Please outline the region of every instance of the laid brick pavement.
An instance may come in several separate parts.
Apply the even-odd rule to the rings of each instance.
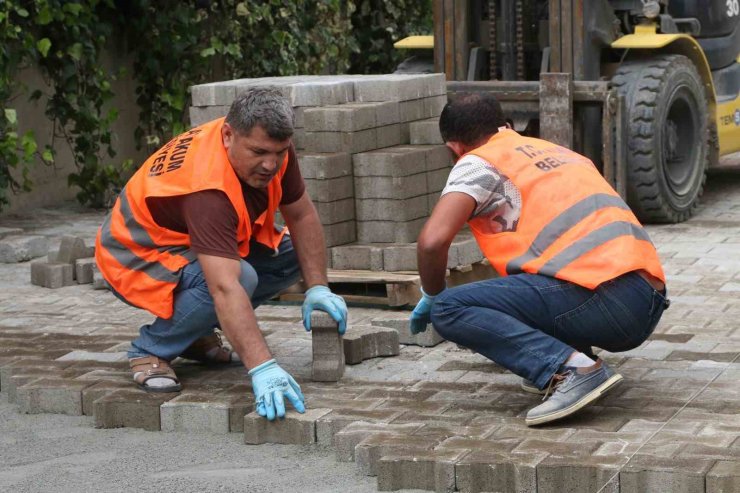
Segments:
[[[299,306],[269,305],[257,309],[262,329],[275,356],[301,383],[309,410],[305,416],[290,412],[282,424],[267,423],[252,413],[254,405],[246,370],[238,366],[211,368],[179,360],[174,363],[185,389],[179,394],[146,394],[131,384],[124,350],[140,324],[149,322],[151,316],[117,301],[111,294],[82,284],[52,290],[30,285],[30,262],[0,265],[0,390],[25,413],[44,412],[93,415],[97,427],[131,427],[167,431],[207,430],[213,433],[244,433],[245,443],[315,443],[334,447],[338,461],[355,461],[362,472],[377,476],[379,490],[411,488],[441,491],[635,492],[670,491],[718,493],[740,489],[740,305],[740,172],[710,177],[705,203],[688,223],[648,227],[665,264],[672,303],[652,337],[638,349],[619,354],[601,353],[626,379],[612,394],[574,417],[556,424],[535,429],[524,426],[523,417],[539,398],[519,391],[519,378],[475,354],[447,342],[429,348],[402,344],[398,356],[368,359],[346,368],[344,376],[336,383],[311,382],[311,336],[301,328]],[[3,227],[24,229],[22,234],[47,236],[53,251],[65,233],[82,237],[90,245],[102,213],[63,208],[38,211],[33,218],[8,218],[0,221]],[[352,307],[350,327],[380,325],[405,314],[396,311]]]

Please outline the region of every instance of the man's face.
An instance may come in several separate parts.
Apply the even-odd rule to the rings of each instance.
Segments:
[[[241,135],[232,128],[228,123],[224,123],[222,130],[223,143],[229,160],[239,179],[250,186],[256,188],[265,188],[279,170],[289,149],[291,138],[280,141],[271,138],[261,126],[254,127],[245,135]]]

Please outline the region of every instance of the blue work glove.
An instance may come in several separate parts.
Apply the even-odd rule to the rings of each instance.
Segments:
[[[312,311],[317,310],[323,311],[329,314],[338,324],[338,330],[339,334],[344,334],[346,330],[347,320],[347,307],[343,298],[335,294],[326,286],[320,285],[316,285],[307,290],[305,294],[305,299],[302,306],[302,314],[304,327],[307,331],[311,331],[310,320]]]
[[[417,334],[426,331],[428,322],[430,324],[430,314],[435,299],[439,294],[432,296],[425,293],[423,289],[421,289],[422,297],[414,309],[410,317],[410,330],[412,334]]]
[[[292,376],[280,367],[275,360],[271,359],[259,365],[248,372],[252,379],[252,386],[256,401],[256,409],[259,415],[265,417],[271,421],[276,417],[283,418],[286,412],[284,401],[284,396],[286,396],[298,413],[305,413],[304,397],[299,386]]]

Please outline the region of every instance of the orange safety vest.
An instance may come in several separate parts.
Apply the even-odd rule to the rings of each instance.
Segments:
[[[287,154],[280,169],[268,186],[268,207],[252,226],[242,192],[242,186],[227,157],[221,136],[222,118],[192,129],[176,137],[152,155],[132,177],[121,192],[111,212],[106,218],[97,235],[95,255],[100,272],[113,289],[131,304],[149,311],[158,317],[171,318],[173,311],[173,291],[179,282],[181,269],[197,257],[191,249],[189,235],[161,227],[153,219],[146,202],[148,197],[173,197],[211,189],[224,191],[238,215],[237,241],[240,256],[245,257],[249,254],[249,244],[251,237],[273,249],[277,248],[285,232],[275,229],[274,217],[282,196],[281,180],[288,160]]]
[[[647,233],[627,205],[603,178],[590,160],[566,148],[538,139],[524,137],[507,128],[498,132],[485,144],[469,153],[484,159],[514,183],[521,195],[522,205],[516,231],[492,233],[483,225],[491,218],[472,218],[469,224],[483,253],[501,276],[523,273],[538,274],[565,280],[590,289],[630,271],[643,269],[665,283],[665,278],[657,252]]]

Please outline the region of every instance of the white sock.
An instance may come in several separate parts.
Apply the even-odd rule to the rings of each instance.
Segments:
[[[583,353],[577,352],[572,355],[564,364],[564,366],[575,367],[588,367],[592,366],[597,363]]]

